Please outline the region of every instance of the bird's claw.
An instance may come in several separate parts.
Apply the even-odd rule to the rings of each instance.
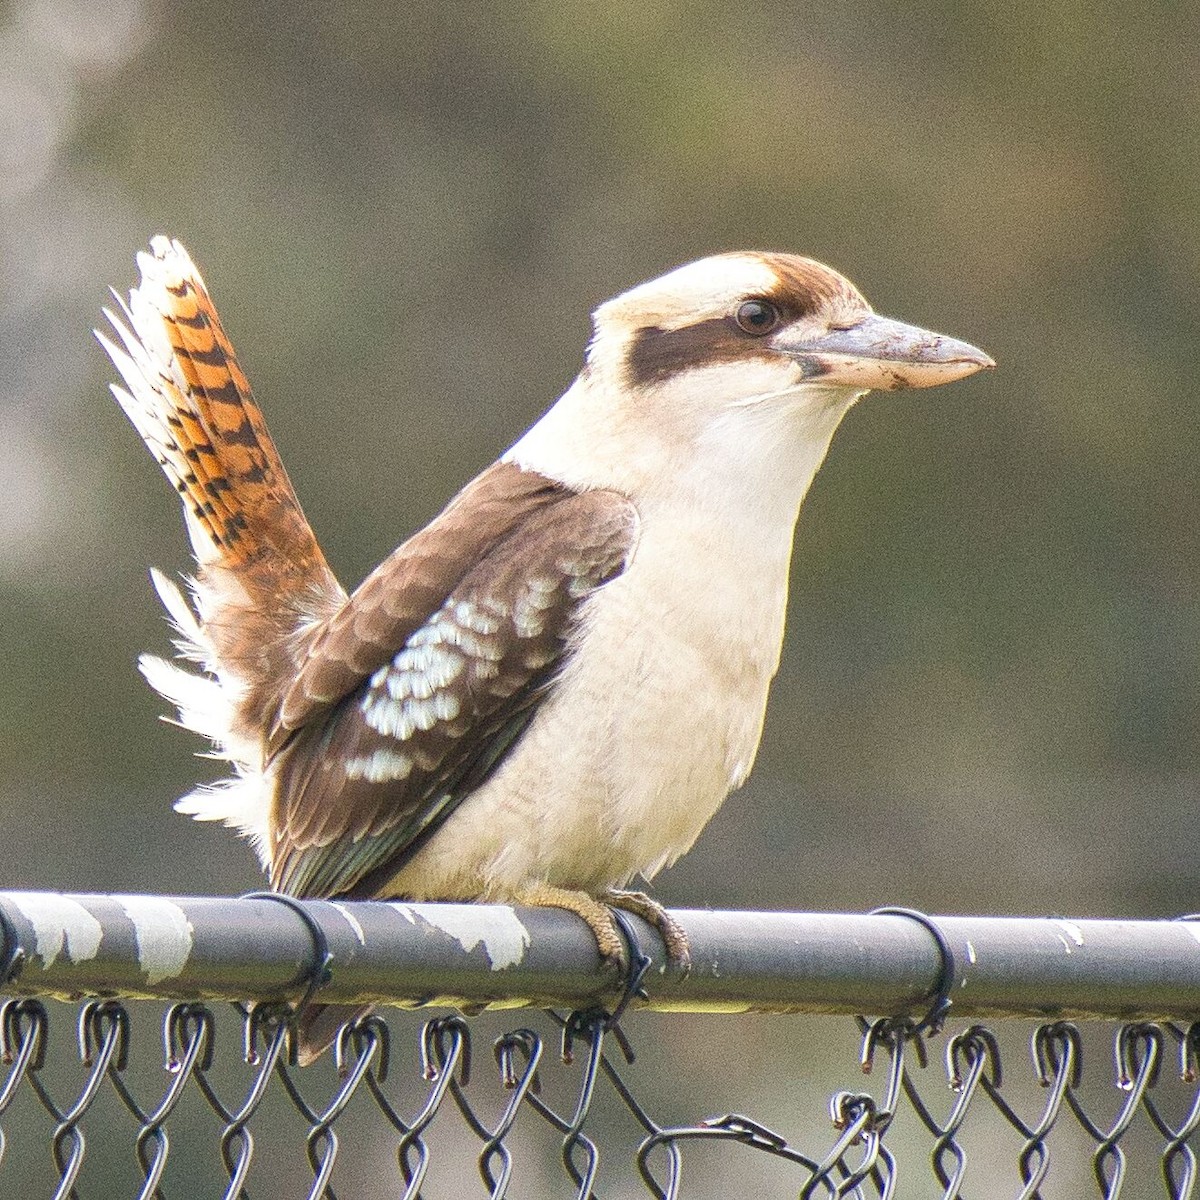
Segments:
[[[690,972],[692,964],[689,939],[683,927],[669,911],[643,892],[612,890],[605,894],[604,901],[613,909],[626,911],[640,917],[657,930],[662,938],[668,962],[675,969],[686,975]]]

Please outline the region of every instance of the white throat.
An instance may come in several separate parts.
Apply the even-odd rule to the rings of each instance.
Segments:
[[[613,488],[634,500],[644,520],[665,512],[734,526],[743,534],[757,527],[759,537],[790,539],[799,507],[828,450],[838,424],[862,393],[802,383],[790,363],[706,367],[684,372],[659,387],[642,391],[625,391],[601,371],[586,372],[503,457],[578,490]]]

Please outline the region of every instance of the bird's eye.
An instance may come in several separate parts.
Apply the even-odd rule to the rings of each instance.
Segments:
[[[753,336],[761,336],[770,332],[780,323],[780,314],[775,305],[767,301],[759,300],[748,300],[741,303],[734,314],[734,318],[739,328],[744,332]]]

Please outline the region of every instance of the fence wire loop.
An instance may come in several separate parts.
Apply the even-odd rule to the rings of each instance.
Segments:
[[[884,1017],[869,1023],[863,1018],[858,1018],[859,1026],[863,1033],[863,1040],[860,1055],[860,1069],[865,1076],[873,1073],[876,1052],[879,1047],[884,1047],[895,1057],[899,1048],[911,1043],[920,1068],[928,1066],[928,1052],[925,1038],[931,1034],[929,1030],[922,1031],[921,1024],[905,1017]]]
[[[112,1039],[112,1066],[117,1071],[124,1071],[127,1065],[130,1029],[129,1014],[125,1007],[116,1001],[107,1000],[88,1002],[81,1008],[77,1026],[78,1040],[81,1060],[85,1066],[92,1066],[97,1048],[105,1045]]]
[[[1039,1084],[1045,1088],[1055,1088],[1078,1087],[1081,1081],[1082,1068],[1080,1034],[1078,1027],[1071,1022],[1056,1022],[1039,1026],[1031,1039],[1031,1051]]]
[[[333,1049],[335,1068],[339,1077],[345,1076],[351,1069],[348,1064],[352,1058],[360,1059],[374,1052],[373,1076],[380,1083],[386,1082],[390,1068],[391,1046],[390,1030],[385,1020],[376,1013],[372,1012],[361,1016],[341,1027],[334,1042]]]
[[[824,1159],[818,1165],[811,1178],[800,1194],[805,1199],[814,1194],[817,1185],[825,1186],[830,1196],[841,1196],[856,1187],[874,1171],[879,1161],[882,1141],[879,1110],[873,1097],[865,1093],[839,1092],[831,1099],[830,1111],[834,1127],[842,1132]],[[852,1167],[847,1164],[846,1157],[849,1149],[863,1147],[859,1163]]]
[[[632,1001],[638,998],[645,998],[644,981],[653,964],[652,956],[642,946],[636,928],[626,912],[620,909],[610,907],[609,911],[626,941],[629,959],[621,993],[615,1005],[607,1015],[607,1022],[609,1030],[617,1030],[621,1018]],[[625,1042],[623,1050],[629,1045]]]
[[[253,891],[240,896],[244,900],[269,900],[283,905],[301,918],[311,939],[311,955],[309,963],[297,981],[297,985],[303,985],[305,990],[292,1009],[293,1019],[298,1019],[312,1002],[317,992],[331,982],[333,958],[324,929],[308,907],[295,897],[272,891]]]
[[[1172,1023],[1167,1027],[1179,1043],[1179,1071],[1180,1079],[1187,1084],[1200,1080],[1200,1022],[1195,1022],[1182,1029]]]
[[[933,938],[939,957],[939,972],[925,1015],[913,1024],[908,1037],[919,1038],[926,1035],[933,1036],[940,1032],[952,1008],[952,996],[957,980],[957,968],[954,954],[946,935],[932,917],[916,909],[892,906],[887,906],[871,910],[871,916],[889,915],[905,917],[920,924]]]
[[[610,1034],[619,1047],[626,1064],[633,1064],[637,1054],[615,1016],[603,1008],[594,1007],[571,1012],[562,1022],[561,1055],[564,1065],[571,1065],[574,1060],[574,1046],[577,1039],[586,1038],[590,1044],[599,1036]]]
[[[182,1070],[184,1061],[195,1056],[198,1069],[208,1071],[212,1068],[214,1050],[213,1041],[214,1020],[211,1010],[199,1003],[176,1003],[168,1008],[163,1020],[164,1069],[172,1074]]]
[[[0,1056],[6,1065],[23,1062],[23,1068],[38,1071],[44,1068],[49,1019],[45,1006],[41,1001],[32,999],[6,1000],[0,1008]]]
[[[1115,1075],[1117,1087],[1128,1092],[1138,1092],[1157,1084],[1163,1041],[1162,1030],[1149,1023],[1139,1023],[1120,1027],[1114,1046]]]
[[[975,1024],[952,1038],[947,1044],[945,1057],[947,1073],[951,1090],[958,1093],[964,1090],[964,1078],[974,1073],[980,1063],[991,1086],[998,1089],[1002,1086],[1002,1069],[1000,1051],[995,1034],[984,1026]]]
[[[512,1091],[520,1086],[528,1072],[529,1076],[528,1091],[533,1097],[541,1094],[541,1085],[536,1066],[541,1050],[541,1039],[531,1029],[521,1028],[504,1034],[494,1042],[493,1049],[495,1059],[499,1069],[502,1086],[507,1090]]]
[[[459,1072],[459,1084],[464,1088],[469,1085],[471,1074],[471,1038],[469,1025],[462,1017],[449,1016],[427,1022],[423,1029],[421,1044],[421,1057],[424,1079],[436,1083],[446,1071],[452,1073],[456,1066]]]
[[[250,1066],[258,1066],[276,1053],[276,1045],[281,1050],[288,1061],[296,1065],[296,1049],[294,1033],[294,1022],[298,1010],[285,1001],[275,1001],[262,1001],[247,1005],[234,1005],[235,1009],[241,1014],[243,1022],[242,1036],[244,1061]],[[260,1051],[260,1043],[267,1046],[266,1052]]]

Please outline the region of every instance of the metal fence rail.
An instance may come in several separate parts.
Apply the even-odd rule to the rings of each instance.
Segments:
[[[0,963],[23,956],[23,964],[5,988],[11,994],[261,1001],[300,996],[313,969],[318,928],[332,956],[332,970],[320,993],[321,1001],[419,1006],[585,1007],[612,1000],[622,981],[600,964],[591,934],[580,920],[559,910],[470,905],[311,901],[0,892]],[[1200,922],[920,916],[899,911],[868,915],[675,910],[692,943],[691,972],[656,968],[643,983],[647,994],[633,1003],[658,1011],[744,1011],[901,1015],[919,1009],[944,986],[957,1014],[1181,1019],[1200,1014]],[[662,946],[651,927],[631,916],[639,944],[662,963]]]
[[[786,1104],[761,1119],[724,1113],[720,1102],[676,1119],[689,1082],[628,1060],[626,1040],[604,1019],[623,983],[600,965],[589,931],[568,913],[486,906],[0,893],[0,991],[11,997],[0,1011],[0,1196],[277,1197],[520,1195],[784,1196],[1189,1197],[1196,1193],[1200,1025],[1200,925],[1192,923],[927,916],[898,910],[873,916],[677,911],[693,947],[691,972],[651,967],[630,1007],[681,1013],[771,1013],[873,1014],[861,1023],[822,1117],[807,1065],[782,1063]],[[509,1015],[362,1020],[339,1039],[336,1068],[289,1064],[288,1008],[319,982],[319,1001],[483,1010],[530,1006],[564,1011],[515,1023]],[[646,924],[631,923],[632,951],[662,962],[661,943]],[[64,1015],[49,997],[71,1000],[75,1036],[63,1037]],[[653,1041],[669,1045],[675,1018],[659,1018]],[[479,1046],[488,1020],[503,1021],[486,1056]],[[226,999],[241,1002],[228,1018],[211,1006]],[[746,1070],[761,1073],[766,1056],[747,1054]],[[815,1022],[847,1036],[852,1024]]]

